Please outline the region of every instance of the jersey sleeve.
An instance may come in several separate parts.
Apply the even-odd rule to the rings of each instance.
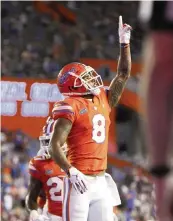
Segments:
[[[29,171],[30,175],[36,179],[41,180],[41,173],[38,168],[38,166],[35,161],[34,158],[30,160],[29,165]]]
[[[74,109],[72,105],[66,102],[59,102],[55,103],[55,104],[52,111],[52,116],[54,120],[57,120],[59,118],[64,118],[69,120],[73,123],[75,120],[75,113]]]

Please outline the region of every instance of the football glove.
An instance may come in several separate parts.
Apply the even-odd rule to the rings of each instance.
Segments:
[[[74,167],[71,167],[68,171],[68,173],[69,179],[77,193],[81,193],[82,194],[87,191],[88,188],[87,187],[85,175],[78,170]]]
[[[119,31],[118,29],[119,35],[119,41],[122,45],[122,43],[129,44],[130,42],[131,32],[132,28],[131,26],[127,24],[123,24],[122,17],[123,16],[119,16]]]
[[[30,214],[30,218],[29,221],[50,221],[50,219],[44,215],[39,215],[39,214],[36,210],[32,210]]]

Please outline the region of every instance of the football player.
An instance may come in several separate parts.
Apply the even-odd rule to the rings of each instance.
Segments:
[[[26,202],[27,206],[27,207],[30,211],[30,220],[34,221],[38,220],[39,221],[47,221],[45,220],[54,221],[62,221],[62,193],[63,181],[64,173],[58,166],[51,158],[47,159],[41,156],[37,156],[32,159],[31,160],[29,164],[29,172],[31,175],[30,182],[29,191]],[[43,189],[46,195],[48,211],[46,212],[43,211],[40,216],[39,210],[37,213],[37,209],[40,207],[37,200],[39,195],[42,190]]]
[[[51,154],[56,163],[65,171],[68,177],[65,178],[64,185],[63,210],[63,221],[91,221],[95,220],[104,221],[109,221],[113,220],[113,210],[110,193],[105,176],[105,172],[107,164],[108,139],[110,120],[109,115],[112,108],[116,106],[120,98],[126,83],[130,75],[131,68],[130,39],[131,28],[128,24],[123,24],[121,15],[119,21],[120,55],[118,65],[117,74],[111,83],[108,89],[105,89],[101,78],[93,68],[84,64],[78,63],[72,63],[64,66],[58,75],[58,87],[61,93],[66,97],[64,101],[55,103],[52,113],[53,120],[56,120],[50,143],[52,153]],[[67,141],[68,148],[68,156],[66,157],[60,147]]]
[[[29,164],[29,172],[31,176],[30,179],[29,192],[26,198],[26,205],[30,213],[30,220],[33,221],[62,221],[62,192],[64,172],[61,169],[53,160],[50,155],[48,150],[49,146],[51,132],[54,121],[49,117],[46,123],[46,125],[43,129],[43,136],[40,136],[41,147],[39,152],[38,152],[37,156],[32,159]],[[45,193],[47,201],[47,211],[41,210],[44,206],[44,193]],[[63,151],[66,151],[66,145],[63,145]],[[41,197],[38,202],[39,195]]]
[[[143,82],[144,102],[145,100],[144,106],[146,111],[147,131],[149,138],[148,151],[150,159],[150,171],[154,178],[156,193],[156,197],[157,209],[160,220],[173,220],[173,186],[170,180],[171,176],[170,156],[172,156],[171,152],[173,149],[173,139],[172,132],[173,126],[172,122],[173,116],[173,46],[173,1],[142,1],[140,9],[140,17],[143,22],[147,22],[149,29],[144,50],[144,63]]]

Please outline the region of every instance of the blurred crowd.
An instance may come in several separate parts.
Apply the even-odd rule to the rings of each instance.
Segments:
[[[37,140],[34,140],[24,134],[19,130],[13,132],[2,129],[1,132],[1,148],[2,170],[2,178],[1,182],[2,192],[2,201],[1,210],[2,221],[28,221],[28,215],[25,209],[25,197],[27,193],[27,189],[29,180],[28,165],[29,159],[36,155],[39,148],[39,144]],[[117,210],[119,221],[154,221],[155,214],[154,211],[154,198],[153,187],[150,182],[148,178],[139,175],[136,169],[128,168],[121,169],[117,169],[114,167],[109,167],[108,171],[113,177],[117,184],[119,189],[122,202],[122,206],[118,206]]]
[[[1,205],[1,221],[28,221],[28,216],[25,210],[25,197],[27,193],[28,181],[29,181],[28,166],[29,159],[36,155],[39,147],[39,144],[37,140],[34,140],[22,133],[20,130],[11,132],[4,129],[4,131],[2,128],[1,133],[1,172],[2,170],[1,178],[1,200],[2,198]]]
[[[118,25],[118,19],[119,15],[122,15],[124,21],[133,27],[133,31],[131,45],[132,56],[133,60],[140,58],[141,44],[143,36],[143,32],[137,19],[137,14],[138,2],[87,2],[83,1],[79,2],[60,2],[76,14],[76,22],[72,24],[66,21],[53,19],[51,16],[37,11],[32,1],[25,1],[21,2],[17,1],[2,1],[2,14],[1,12],[2,21],[1,25],[2,31],[2,59],[1,67],[2,76],[32,77],[47,78],[54,78],[62,66],[67,63],[73,61],[78,61],[81,57],[90,58],[98,58],[117,59],[119,52]],[[43,4],[50,4],[48,1]]]
[[[143,175],[135,168],[127,167],[128,168],[118,169],[119,168],[109,166],[108,171],[110,173],[117,184],[119,190],[120,196],[122,203],[121,205],[117,207],[117,212],[118,220],[121,221],[156,221],[155,210],[156,209],[154,205],[155,198],[154,189],[153,185],[151,184],[151,180],[147,177]]]

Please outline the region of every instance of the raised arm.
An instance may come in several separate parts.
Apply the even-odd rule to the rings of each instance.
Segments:
[[[72,126],[72,124],[70,120],[63,118],[59,118],[55,123],[53,132],[52,137],[50,142],[51,152],[52,157],[57,164],[67,173],[67,172],[71,166],[66,157],[62,149],[62,147],[66,141],[69,134],[71,130]]]
[[[123,91],[128,78],[130,77],[131,67],[131,62],[130,43],[130,36],[131,28],[129,25],[125,24],[123,26],[122,17],[121,15],[119,18],[119,28],[120,48],[120,54],[118,62],[117,73],[116,77],[113,79],[111,83],[109,88],[108,99],[110,107],[115,107],[117,104],[120,98]]]

